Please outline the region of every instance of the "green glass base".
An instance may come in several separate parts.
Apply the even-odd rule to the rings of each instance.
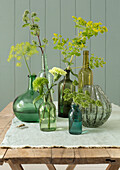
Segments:
[[[49,128],[51,129],[47,128],[43,128],[40,130],[45,132],[46,130],[46,132],[55,131],[57,129],[55,128]]]
[[[24,122],[39,122],[39,115],[36,113],[20,113],[16,112],[14,113],[16,117],[20,120]]]

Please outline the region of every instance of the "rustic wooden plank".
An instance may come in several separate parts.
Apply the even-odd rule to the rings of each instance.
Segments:
[[[3,159],[7,149],[0,149],[0,165],[2,165],[4,161],[4,159]]]
[[[72,164],[74,160],[74,149],[60,148],[52,148],[52,164]]]
[[[68,170],[74,170],[74,169],[76,166],[76,164],[70,164],[72,165],[67,165],[69,166],[65,169]]]
[[[6,133],[10,126],[12,122],[12,117],[11,119],[6,126],[2,129],[0,129],[0,131],[2,131],[0,135],[0,144],[2,142],[4,138]]]
[[[11,124],[12,120],[14,116],[13,114],[13,110],[12,107],[13,103],[12,102],[8,104],[0,113],[0,144],[4,138],[5,135]]]
[[[3,113],[3,115],[8,115],[9,117],[12,113],[13,115],[13,109],[12,108],[13,102],[10,102],[0,113],[0,117]]]
[[[56,170],[55,166],[52,164],[46,164],[46,166],[47,166],[49,170]]]
[[[118,165],[117,165],[113,164],[115,165],[109,164],[107,168],[105,169],[108,170],[118,170],[120,166]]]
[[[7,162],[11,168],[13,170],[24,170],[22,166],[23,165],[18,164],[14,164],[11,160],[8,160]]]
[[[116,159],[120,159],[120,148],[109,148],[107,149],[106,149],[110,156],[110,158],[114,159],[118,158]]]
[[[110,156],[110,162],[114,163],[115,164],[120,164],[120,148],[110,148],[106,149],[106,150]]]
[[[109,155],[107,151],[106,152],[105,148],[78,148],[80,149],[75,149],[75,158],[74,163],[77,164],[93,164],[106,163],[106,159],[109,159]]]
[[[37,149],[31,148],[33,149],[29,148],[25,148],[23,149],[8,149],[4,158],[7,162],[8,159],[12,160],[13,163],[22,164],[31,164],[33,163],[40,164],[44,163],[42,164],[51,164],[51,148]]]

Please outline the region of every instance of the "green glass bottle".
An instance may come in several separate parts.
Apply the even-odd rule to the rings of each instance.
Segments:
[[[78,87],[81,88],[82,88],[86,85],[93,85],[93,73],[91,69],[89,67],[89,52],[90,51],[86,50],[84,51],[83,52],[83,66],[81,70],[79,71],[78,78],[79,83]]]
[[[40,105],[39,109],[40,125],[40,129],[43,131],[55,131],[56,129],[56,108],[54,104],[51,100],[50,98],[50,94],[46,94],[48,95],[44,96],[44,100],[42,104]]]
[[[69,113],[69,133],[72,134],[78,135],[82,133],[82,114],[79,108],[79,105],[77,105],[73,103],[71,106],[71,109]]]
[[[64,90],[67,88],[72,89],[70,90],[75,91],[75,86],[73,86],[72,81],[71,79],[70,81],[70,70],[65,70],[67,73],[63,80],[60,81],[58,85],[58,115],[59,117],[68,118],[68,115],[71,108],[72,99],[69,101],[64,101],[63,97],[64,95]]]
[[[27,91],[23,94],[17,97],[14,102],[13,105],[13,110],[16,117],[20,120],[24,122],[37,122],[39,121],[39,117],[38,110],[39,106],[43,100],[44,99],[40,99],[37,103],[36,101],[36,109],[33,103],[33,101],[38,95],[39,97],[39,93],[34,91],[33,89],[33,85],[32,84],[36,77],[36,75],[30,75],[32,76],[28,76],[29,80],[28,83],[28,87]]]

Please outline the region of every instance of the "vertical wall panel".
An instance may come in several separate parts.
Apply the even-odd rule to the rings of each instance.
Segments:
[[[90,19],[90,0],[76,0],[76,15],[77,17],[81,17],[87,21],[87,23]],[[82,66],[83,62],[83,52],[82,52],[80,57],[77,58],[76,66],[78,66],[76,67]],[[86,49],[90,50],[90,40],[88,40],[87,43],[88,48]],[[78,73],[80,69],[79,67],[76,72]]]
[[[0,3],[0,25],[1,23],[0,30],[0,97],[1,95],[0,102],[0,110],[2,110],[14,97],[14,60],[11,60],[9,64],[7,61],[7,60],[9,53],[11,44],[12,45],[14,45],[14,0],[8,1],[10,0],[3,1],[5,0],[1,0]]]
[[[38,16],[40,19],[39,23],[38,23],[40,27],[40,36],[41,42],[42,40],[46,35],[46,5],[45,1],[47,0],[30,0],[30,6],[31,12],[36,12]],[[38,74],[41,70],[41,52],[39,48],[38,51],[39,49],[39,53],[33,56],[32,55],[31,62],[31,68],[32,72]],[[38,41],[37,37],[34,38],[31,34],[30,40],[32,41],[33,39],[37,41],[38,43]]]
[[[22,28],[23,23],[22,18],[24,12],[27,8],[29,11],[29,0],[15,0],[15,44],[23,42],[29,41],[29,32],[28,28]],[[23,64],[21,68],[18,68],[18,66],[15,70],[15,95],[18,96],[20,94],[24,93],[26,91],[27,87],[28,77],[27,78],[28,74],[28,71],[24,62],[24,61],[23,59]]]
[[[72,39],[70,38],[74,38],[75,34],[75,30],[74,25],[75,25],[73,21],[72,16],[76,15],[75,14],[75,0],[74,1],[72,0],[61,0],[61,34],[65,39],[67,38]],[[62,62],[61,61],[61,65],[63,69],[66,68],[64,63]],[[63,56],[61,56],[61,59],[63,59]],[[72,65],[72,67],[75,67],[75,65]],[[73,79],[73,77],[71,74],[71,78]]]
[[[53,49],[54,45],[53,44],[52,36],[53,38],[53,33],[58,33],[59,35],[60,31],[60,0],[53,0],[49,1],[47,0],[46,3],[46,37],[48,40],[48,45],[46,49],[46,53],[48,58],[48,64],[49,68],[56,67],[60,67],[60,56],[58,50]],[[54,100],[57,100],[57,87],[58,86],[54,87]]]
[[[107,62],[106,69],[106,80],[107,80],[106,84],[106,88],[107,94],[111,101],[115,103],[120,105],[120,1],[118,0],[106,0],[106,20],[108,29],[108,33],[106,35],[106,58]]]
[[[105,0],[91,0],[91,20],[94,22],[99,22],[103,23],[104,26],[105,24]],[[105,61],[105,32],[104,34],[100,34],[96,37],[92,37],[91,40],[91,53],[94,53],[94,56],[103,57]],[[104,68],[99,68],[93,69],[93,74],[94,84],[97,84],[101,86],[104,91],[105,89],[105,67],[107,66],[104,66]]]

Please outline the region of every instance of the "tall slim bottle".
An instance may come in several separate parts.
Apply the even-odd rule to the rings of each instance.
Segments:
[[[93,73],[91,69],[89,67],[89,52],[90,51],[86,50],[84,51],[83,52],[83,64],[82,68],[79,72],[78,77],[79,84],[78,87],[81,88],[82,88],[86,85],[93,85]]]

